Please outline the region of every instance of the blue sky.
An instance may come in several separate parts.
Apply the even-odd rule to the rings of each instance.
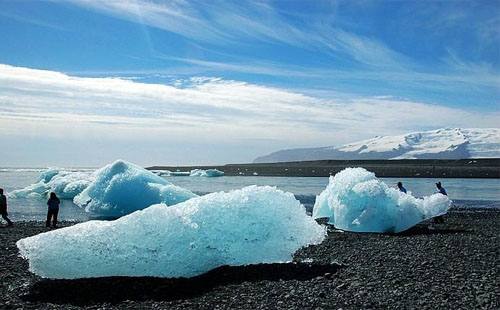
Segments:
[[[120,157],[141,164],[217,164],[233,162],[249,162],[258,156],[283,148],[336,145],[376,136],[447,127],[500,127],[500,1],[114,1],[6,1],[0,3],[0,135],[12,148],[0,151],[1,166],[43,165],[101,165]]]

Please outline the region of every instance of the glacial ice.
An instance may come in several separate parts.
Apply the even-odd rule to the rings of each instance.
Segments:
[[[58,197],[64,199],[72,199],[86,188],[93,181],[93,174],[89,171],[68,171],[51,168],[42,172],[37,180],[37,182],[22,189],[15,190],[9,193],[9,197],[18,198],[44,198],[51,192],[55,192]]]
[[[329,183],[327,187],[316,199],[313,211],[313,219],[329,217],[329,223],[341,230],[361,232],[401,232],[427,219],[446,213],[451,205],[451,201],[447,196],[440,194],[433,194],[422,199],[416,198],[409,194],[405,194],[393,188],[389,188],[385,183],[377,179],[373,173],[361,168],[346,168],[334,176],[330,176]]]
[[[224,176],[224,172],[217,169],[209,169],[205,170],[201,169],[194,169],[190,171],[190,176],[207,177],[217,177]]]
[[[181,176],[202,177],[217,177],[224,176],[224,172],[217,169],[209,169],[205,170],[201,169],[192,169],[194,170],[186,171],[180,171],[158,170],[151,170],[153,173],[159,176]]]
[[[188,190],[173,185],[164,179],[142,168],[118,159],[115,163],[106,166],[95,172],[91,171],[75,171],[52,168],[46,170],[41,173],[36,182],[22,189],[11,191],[8,195],[13,198],[46,198],[50,192],[55,192],[60,199],[73,199],[78,206],[85,207],[86,211],[98,216],[111,217],[121,216],[157,203],[175,204],[197,196]]]
[[[222,265],[240,265],[289,261],[298,249],[309,244],[318,244],[324,239],[326,232],[325,227],[317,224],[311,217],[307,216],[304,208],[291,193],[286,193],[273,187],[259,187],[255,185],[229,192],[220,192],[194,198],[170,207],[160,204],[133,213],[114,221],[91,221],[25,238],[16,242],[22,256],[29,261],[30,271],[47,278],[77,278],[118,276],[192,277]]]
[[[94,215],[109,217],[121,216],[142,209],[154,204],[163,203],[170,206],[184,201],[197,196],[189,190],[174,185],[166,180],[143,168],[122,160],[118,160],[102,168],[95,172],[95,180],[78,195],[73,200],[75,204],[85,208],[86,211]]]
[[[94,177],[92,173],[86,172],[61,172],[56,175],[49,181],[50,191],[54,191],[60,199],[72,199],[79,194],[93,181]]]
[[[50,182],[50,181],[55,175],[59,174],[60,170],[61,169],[53,168],[48,168],[48,169],[44,171],[40,174],[38,179],[37,182],[41,182],[46,183]]]
[[[6,195],[10,198],[41,198],[47,195],[47,194],[50,190],[50,186],[43,182],[39,182],[32,184],[24,188],[12,191]]]
[[[167,170],[148,170],[155,174],[159,176],[169,176],[171,175],[171,171]]]

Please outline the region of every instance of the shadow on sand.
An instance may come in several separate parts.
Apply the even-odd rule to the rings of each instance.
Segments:
[[[47,302],[61,304],[70,304],[80,306],[90,305],[96,303],[117,303],[127,300],[140,301],[144,300],[167,301],[182,299],[187,299],[199,296],[220,286],[250,282],[288,280],[308,280],[329,273],[334,274],[341,266],[334,264],[280,263],[274,264],[262,264],[242,266],[223,266],[198,276],[190,278],[125,277],[111,277],[65,280],[42,280],[32,285],[28,293],[21,298],[31,302]]]
[[[404,231],[396,233],[392,232],[383,232],[379,233],[371,232],[359,232],[345,231],[338,229],[333,226],[329,225],[327,219],[320,219],[315,221],[323,225],[328,225],[328,232],[345,232],[353,234],[368,235],[378,235],[399,236],[429,235],[439,234],[444,235],[449,234],[466,233],[464,234],[472,233],[474,230],[458,229],[453,229],[444,227],[439,224],[437,224],[435,228],[429,228],[429,226],[425,224],[418,224]]]

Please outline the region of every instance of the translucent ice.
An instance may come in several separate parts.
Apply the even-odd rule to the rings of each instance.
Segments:
[[[446,213],[451,205],[451,201],[446,195],[436,194],[419,199],[414,197],[410,194],[405,194],[393,188],[389,188],[386,184],[377,179],[374,174],[362,168],[348,168],[330,177],[328,186],[316,199],[313,211],[313,219],[329,217],[329,223],[342,230],[362,232],[401,232],[415,225],[424,220]]]
[[[50,186],[50,190],[56,193],[59,198],[66,199],[72,199],[79,194],[93,181],[94,177],[92,173],[86,172],[61,172],[50,179],[48,185]]]
[[[205,170],[201,169],[195,169],[190,171],[190,176],[210,177],[215,177],[224,176],[224,172],[221,171],[216,169],[209,169]]]
[[[174,185],[166,180],[143,168],[122,160],[118,160],[113,163],[102,168],[95,172],[95,179],[87,188],[74,198],[74,203],[85,208],[86,211],[95,215],[112,217],[125,215],[135,211],[143,209],[153,204],[164,203],[170,206],[197,196],[190,191]]]
[[[280,191],[273,187],[251,186],[227,193],[221,192],[194,198],[170,207],[160,204],[133,213],[114,221],[91,221],[37,235],[17,241],[17,245],[23,257],[29,260],[30,270],[43,277],[54,278],[74,278],[118,276],[192,277],[222,265],[238,265],[290,261],[294,252],[305,245],[321,243],[325,236],[325,227],[318,225],[311,217],[307,216],[304,207],[294,198],[293,194]]]
[[[55,192],[59,198],[66,199],[72,199],[86,188],[93,181],[93,174],[89,171],[84,172],[82,171],[68,171],[51,168],[41,173],[37,181],[38,182],[21,189],[15,190],[9,193],[9,197],[20,198],[44,198],[51,192]]]
[[[32,184],[22,189],[15,190],[8,193],[9,198],[40,198],[45,197],[50,190],[50,186],[47,184],[43,182],[38,182],[33,184]]]
[[[37,182],[40,182],[47,183],[56,175],[60,172],[60,170],[56,168],[50,168],[45,171],[44,171],[40,174],[38,179]]]

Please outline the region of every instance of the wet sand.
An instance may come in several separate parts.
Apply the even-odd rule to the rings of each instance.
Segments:
[[[277,309],[407,309],[411,308],[426,309],[500,309],[500,210],[454,210],[445,216],[445,224],[439,224],[431,231],[424,222],[401,234],[367,234],[343,232],[330,228],[327,238],[322,244],[301,249],[295,255],[294,264],[276,264],[239,267],[222,267],[200,276],[189,279],[166,279],[146,277],[137,278],[123,277],[71,280],[47,280],[31,274],[26,261],[19,257],[15,242],[21,238],[47,231],[42,222],[17,222],[13,228],[0,227],[1,250],[0,255],[0,309],[67,309],[84,307],[91,309]],[[75,225],[66,221],[63,226]]]

